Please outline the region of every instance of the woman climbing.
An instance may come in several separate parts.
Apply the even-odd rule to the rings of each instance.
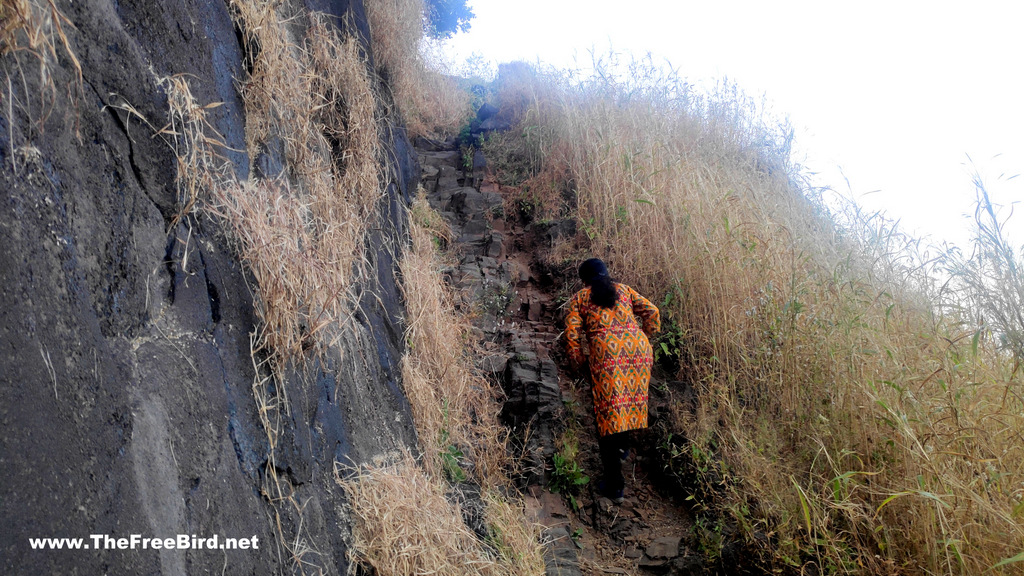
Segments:
[[[622,502],[624,485],[621,466],[629,448],[629,431],[648,427],[648,389],[654,353],[648,338],[660,330],[660,314],[658,308],[627,285],[613,282],[603,261],[593,257],[579,267],[579,277],[586,286],[569,300],[565,331],[569,357],[575,367],[581,367],[585,360],[581,344],[581,331],[586,334],[589,351],[589,365],[601,457],[604,469],[604,480],[599,486],[603,493],[617,502]]]

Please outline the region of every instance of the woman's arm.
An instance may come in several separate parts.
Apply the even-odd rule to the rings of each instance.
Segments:
[[[566,324],[565,334],[567,345],[567,351],[570,359],[574,366],[581,366],[584,361],[581,346],[581,341],[583,326],[582,318],[580,312],[580,294],[579,292],[570,299],[568,306],[568,312],[565,320]]]
[[[642,329],[648,337],[652,336],[660,330],[660,312],[658,308],[647,299],[642,296],[631,287],[627,287],[632,303],[632,310],[634,315],[641,321]]]

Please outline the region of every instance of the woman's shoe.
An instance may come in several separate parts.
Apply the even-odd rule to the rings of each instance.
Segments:
[[[624,489],[621,488],[617,490],[613,491],[607,489],[604,481],[603,480],[598,483],[598,489],[600,493],[611,500],[616,504],[621,504],[624,500]]]

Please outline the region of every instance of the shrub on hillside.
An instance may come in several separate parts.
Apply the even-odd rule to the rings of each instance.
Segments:
[[[391,91],[391,98],[403,117],[411,136],[448,137],[456,134],[470,114],[470,94],[459,89],[454,78],[431,66],[423,55],[425,6],[422,0],[365,0],[365,6],[371,30],[371,42],[376,64]]]

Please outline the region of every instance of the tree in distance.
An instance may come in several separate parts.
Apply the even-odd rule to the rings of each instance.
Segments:
[[[466,0],[428,0],[428,16],[427,31],[430,36],[439,39],[448,39],[458,32],[467,32],[470,28],[470,20],[476,16],[466,4]]]

